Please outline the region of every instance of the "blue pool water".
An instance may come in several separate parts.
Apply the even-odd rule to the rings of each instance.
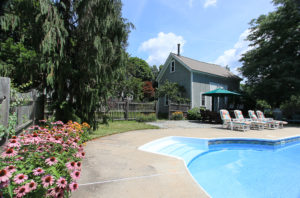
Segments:
[[[213,198],[249,198],[300,198],[300,137],[291,138],[280,140],[238,139],[216,139],[212,140],[191,138],[175,137],[169,137],[152,142],[141,147],[141,150],[167,155],[183,159],[186,163],[187,167],[191,174],[201,187]]]

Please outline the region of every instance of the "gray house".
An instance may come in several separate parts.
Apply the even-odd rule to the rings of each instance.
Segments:
[[[178,46],[178,54],[170,53],[162,69],[157,78],[158,86],[161,86],[167,80],[171,82],[176,82],[184,87],[186,91],[186,97],[190,99],[191,103],[191,107],[204,107],[210,110],[217,110],[212,108],[212,106],[216,107],[218,105],[212,105],[212,97],[206,96],[202,96],[203,93],[219,88],[223,88],[228,90],[235,91],[239,89],[241,78],[235,75],[225,68],[218,65],[203,62],[199,61],[186,57],[180,55],[180,46]],[[168,104],[167,97],[159,98],[159,112],[164,113],[168,112]],[[214,100],[215,104],[218,103],[224,105],[227,101],[227,97],[223,98],[219,98],[218,100]]]

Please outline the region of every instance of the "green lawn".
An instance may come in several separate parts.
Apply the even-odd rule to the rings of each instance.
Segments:
[[[158,129],[159,127],[154,126],[140,122],[132,121],[117,121],[111,122],[110,120],[109,125],[101,124],[100,124],[98,129],[97,130],[92,132],[90,136],[91,138],[92,139],[109,135],[114,134],[130,131],[136,130],[149,129]]]

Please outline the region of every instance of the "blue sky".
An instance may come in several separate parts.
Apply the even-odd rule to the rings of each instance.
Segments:
[[[181,43],[181,55],[210,63],[215,63],[223,66],[228,65],[235,74],[236,70],[242,64],[238,62],[241,54],[248,50],[248,42],[244,41],[249,32],[248,30],[251,19],[256,18],[262,14],[266,14],[275,9],[270,0],[122,0],[123,4],[123,17],[134,24],[135,27],[130,34],[128,43],[129,43],[127,50],[131,56],[137,56],[147,61],[151,66],[163,64],[170,51],[176,52],[177,48],[177,43]]]

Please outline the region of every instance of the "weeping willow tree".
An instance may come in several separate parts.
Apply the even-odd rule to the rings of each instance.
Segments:
[[[126,19],[122,18],[121,14],[122,4],[120,0],[7,0],[2,3],[0,18],[1,24],[1,43],[6,43],[8,39],[12,42],[13,49],[16,44],[23,44],[24,50],[32,52],[31,56],[26,60],[27,66],[21,62],[17,64],[13,61],[20,56],[18,53],[11,53],[10,61],[4,54],[12,51],[9,46],[4,50],[0,50],[0,55],[2,66],[0,69],[0,74],[8,76],[19,82],[15,74],[18,73],[18,76],[27,76],[21,81],[34,81],[33,86],[46,93],[52,102],[52,107],[55,111],[56,118],[66,121],[70,119],[79,119],[90,123],[96,128],[95,112],[101,102],[105,102],[110,89],[110,82],[117,69],[123,67],[126,63],[127,59],[126,48],[128,35],[132,26]]]

